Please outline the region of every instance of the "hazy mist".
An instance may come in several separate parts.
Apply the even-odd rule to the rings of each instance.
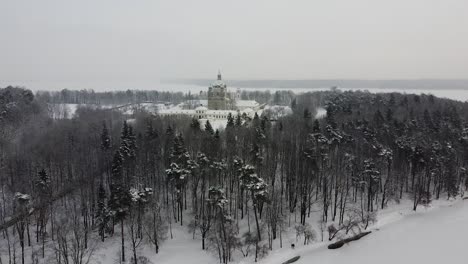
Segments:
[[[207,0],[168,1],[150,0],[128,1],[118,0],[82,1],[46,0],[36,1],[0,0],[0,87],[7,84],[26,85],[33,89],[74,84],[83,88],[94,88],[130,85],[134,88],[150,88],[165,78],[214,78],[219,67],[227,79],[416,79],[421,78],[444,79],[468,79],[468,0],[394,0],[390,1],[368,0],[287,1]]]

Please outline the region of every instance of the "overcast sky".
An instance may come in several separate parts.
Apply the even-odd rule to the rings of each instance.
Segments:
[[[94,89],[102,83],[133,83],[143,86],[151,85],[161,78],[215,78],[219,67],[227,79],[367,79],[468,78],[468,0],[264,0],[168,0],[164,1],[154,0],[0,0],[0,85],[10,82],[15,84],[46,83],[82,83]]]

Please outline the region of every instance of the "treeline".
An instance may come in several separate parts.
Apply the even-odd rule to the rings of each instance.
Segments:
[[[12,261],[27,258],[59,263],[86,263],[99,245],[111,237],[117,237],[121,245],[119,260],[134,263],[145,262],[138,249],[143,245],[151,245],[157,254],[162,242],[173,235],[172,229],[177,225],[186,226],[194,236],[200,238],[200,250],[212,250],[222,264],[243,256],[258,259],[276,246],[283,246],[282,235],[291,226],[306,245],[315,239],[332,239],[364,230],[376,220],[376,211],[402,199],[412,199],[415,211],[421,205],[427,205],[434,199],[455,197],[464,193],[467,184],[468,140],[468,104],[425,95],[379,94],[332,91],[302,94],[289,99],[293,114],[273,122],[262,116],[251,119],[240,116],[230,116],[225,130],[215,130],[208,121],[203,127],[197,119],[163,118],[139,111],[131,122],[127,122],[120,113],[82,108],[72,120],[55,120],[36,114],[26,122],[15,127],[15,138],[3,144],[0,170],[1,200],[0,229],[3,242],[2,258]],[[324,119],[315,120],[315,108],[324,106],[328,112]],[[314,215],[321,220],[317,224],[309,221]],[[22,100],[19,92],[10,102]],[[48,248],[55,253],[48,256]]]
[[[83,104],[106,105],[121,105],[133,103],[152,102],[172,103],[177,104],[185,101],[196,100],[206,100],[207,96],[206,92],[199,93],[199,90],[187,93],[149,90],[148,91],[142,90],[113,91],[103,92],[97,92],[93,90],[72,90],[64,89],[60,91],[37,91],[36,96],[38,101],[51,104]],[[241,93],[241,100],[254,100],[260,103],[272,103],[278,105],[289,105],[294,97],[294,94],[290,91],[277,91],[273,93],[269,91],[251,91],[243,90]],[[201,86],[200,90],[204,90]]]
[[[186,100],[197,99],[197,95],[185,94],[181,92],[177,92],[175,93],[166,91],[142,90],[113,91],[101,92],[96,92],[93,90],[72,90],[64,89],[60,91],[38,91],[36,94],[38,100],[44,102],[54,104],[60,104],[64,103],[69,104],[86,104],[109,105],[120,105],[132,103],[151,102],[166,102],[179,103]]]

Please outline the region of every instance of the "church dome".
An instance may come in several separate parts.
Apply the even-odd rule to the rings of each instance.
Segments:
[[[217,79],[213,84],[212,82],[212,87],[214,87],[218,88],[218,87],[222,88],[226,88],[226,84],[222,81],[222,77],[220,71],[218,71]]]
[[[212,87],[220,87],[225,88],[226,86],[226,85],[222,80],[219,80],[215,81],[213,84],[212,82]]]

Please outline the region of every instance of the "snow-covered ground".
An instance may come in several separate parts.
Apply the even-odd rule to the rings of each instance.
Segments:
[[[439,264],[444,262],[457,263],[465,263],[466,232],[468,232],[468,200],[460,200],[453,201],[441,200],[428,207],[419,207],[417,212],[412,211],[412,202],[407,200],[399,204],[394,204],[378,213],[378,220],[370,229],[372,233],[358,241],[354,241],[337,250],[328,250],[327,233],[323,242],[320,241],[320,234],[317,233],[317,241],[304,246],[301,238],[296,242],[294,230],[294,216],[291,220],[291,228],[283,234],[283,248],[279,248],[278,238],[274,243],[273,250],[263,259],[259,260],[259,264],[280,264],[293,257],[300,256],[299,260],[294,263],[347,264],[384,264],[407,263]],[[139,254],[145,256],[154,263],[174,264],[179,263],[204,264],[213,264],[220,263],[215,253],[201,250],[201,244],[198,234],[194,240],[186,226],[183,227],[173,224],[173,239],[168,238],[161,246],[159,254],[155,254],[149,246],[141,250]],[[120,244],[118,236],[105,242],[105,246],[101,247],[95,256],[95,261],[105,264],[112,263],[118,258]],[[232,263],[244,264],[253,263],[253,256],[244,258],[235,252],[235,258]],[[317,232],[316,217],[312,217],[307,220]],[[291,243],[297,244],[295,249],[290,248]]]
[[[153,253],[149,259],[154,263],[174,264],[185,263],[189,264],[190,263],[217,264],[219,262],[215,255],[211,254],[210,252],[201,250],[201,244],[199,240],[192,239],[192,234],[188,233],[186,229],[174,228],[173,233],[175,239],[169,239],[162,244],[160,253],[156,255]]]
[[[459,199],[454,201],[440,200],[427,207],[420,206],[417,212],[412,211],[412,202],[408,200],[403,201],[399,204],[393,204],[378,213],[378,220],[370,229],[372,234],[343,246],[342,248],[334,250],[327,249],[328,244],[326,231],[324,242],[320,241],[320,234],[317,229],[317,219],[320,213],[313,213],[307,220],[314,228],[317,233],[316,240],[308,245],[303,245],[303,237],[296,241],[294,230],[294,216],[290,217],[291,224],[289,229],[283,233],[283,248],[279,247],[279,239],[274,241],[273,250],[264,258],[259,260],[259,264],[280,264],[293,257],[300,256],[299,260],[294,263],[349,264],[371,264],[420,263],[429,264],[452,263],[465,263],[466,257],[465,249],[468,218],[468,200]],[[198,233],[194,239],[187,227],[187,222],[183,227],[173,223],[172,227],[173,239],[167,234],[168,239],[161,244],[159,254],[155,254],[152,245],[143,245],[139,250],[139,255],[147,257],[152,263],[174,264],[179,263],[204,264],[215,264],[220,263],[215,252],[201,251],[201,241]],[[112,264],[118,262],[120,251],[120,233],[113,237],[109,237],[104,243],[97,242],[98,247],[90,263]],[[244,258],[236,251],[232,263],[244,264],[253,263],[253,255]],[[4,261],[7,257],[5,241],[0,240],[0,255]],[[53,254],[47,253],[48,257],[40,259],[41,263],[46,263],[53,258]],[[126,244],[127,257],[131,258],[130,243],[127,239]],[[30,263],[30,248],[26,247],[27,263]],[[291,250],[290,243],[296,243],[296,248]],[[97,234],[93,233],[93,241],[98,239]]]
[[[371,229],[373,233],[357,241],[353,242],[333,251],[326,248],[329,243],[319,243],[299,248],[278,250],[272,253],[259,263],[281,263],[295,256],[300,255],[300,259],[295,263],[348,264],[365,264],[377,263],[381,264],[410,263],[438,264],[443,263],[466,263],[467,258],[465,253],[468,216],[468,201],[459,200],[455,202],[439,201],[429,208],[420,207],[416,213],[411,211],[410,203],[380,212],[378,221]]]
[[[468,230],[468,200],[446,201],[436,201],[429,207],[419,207],[417,212],[412,212],[412,201],[406,201],[392,206],[379,212],[377,223],[371,227],[372,233],[358,241],[352,242],[339,249],[333,250],[326,249],[329,243],[325,237],[325,242],[318,241],[308,245],[302,245],[302,240],[297,241],[292,227],[283,237],[283,248],[279,248],[278,241],[275,242],[273,251],[266,257],[260,260],[260,264],[279,264],[299,254],[300,258],[296,263],[346,264],[378,264],[411,263],[438,264],[446,262],[457,263],[463,263],[466,258],[464,250],[466,246],[466,238],[465,234]],[[141,252],[154,263],[174,263],[215,264],[219,262],[215,254],[200,249],[200,239],[193,239],[187,228],[174,225],[173,229],[174,239],[169,239],[162,244],[159,254],[155,254],[148,248]],[[235,253],[236,258],[232,263],[246,264],[254,262],[252,257],[244,258]],[[99,258],[103,263],[107,263],[109,256],[116,257],[117,251],[112,254],[98,253]],[[290,243],[296,243],[296,249],[290,249]],[[119,248],[118,239],[113,248]],[[316,238],[320,241],[320,233]],[[113,252],[108,249],[103,252]]]

